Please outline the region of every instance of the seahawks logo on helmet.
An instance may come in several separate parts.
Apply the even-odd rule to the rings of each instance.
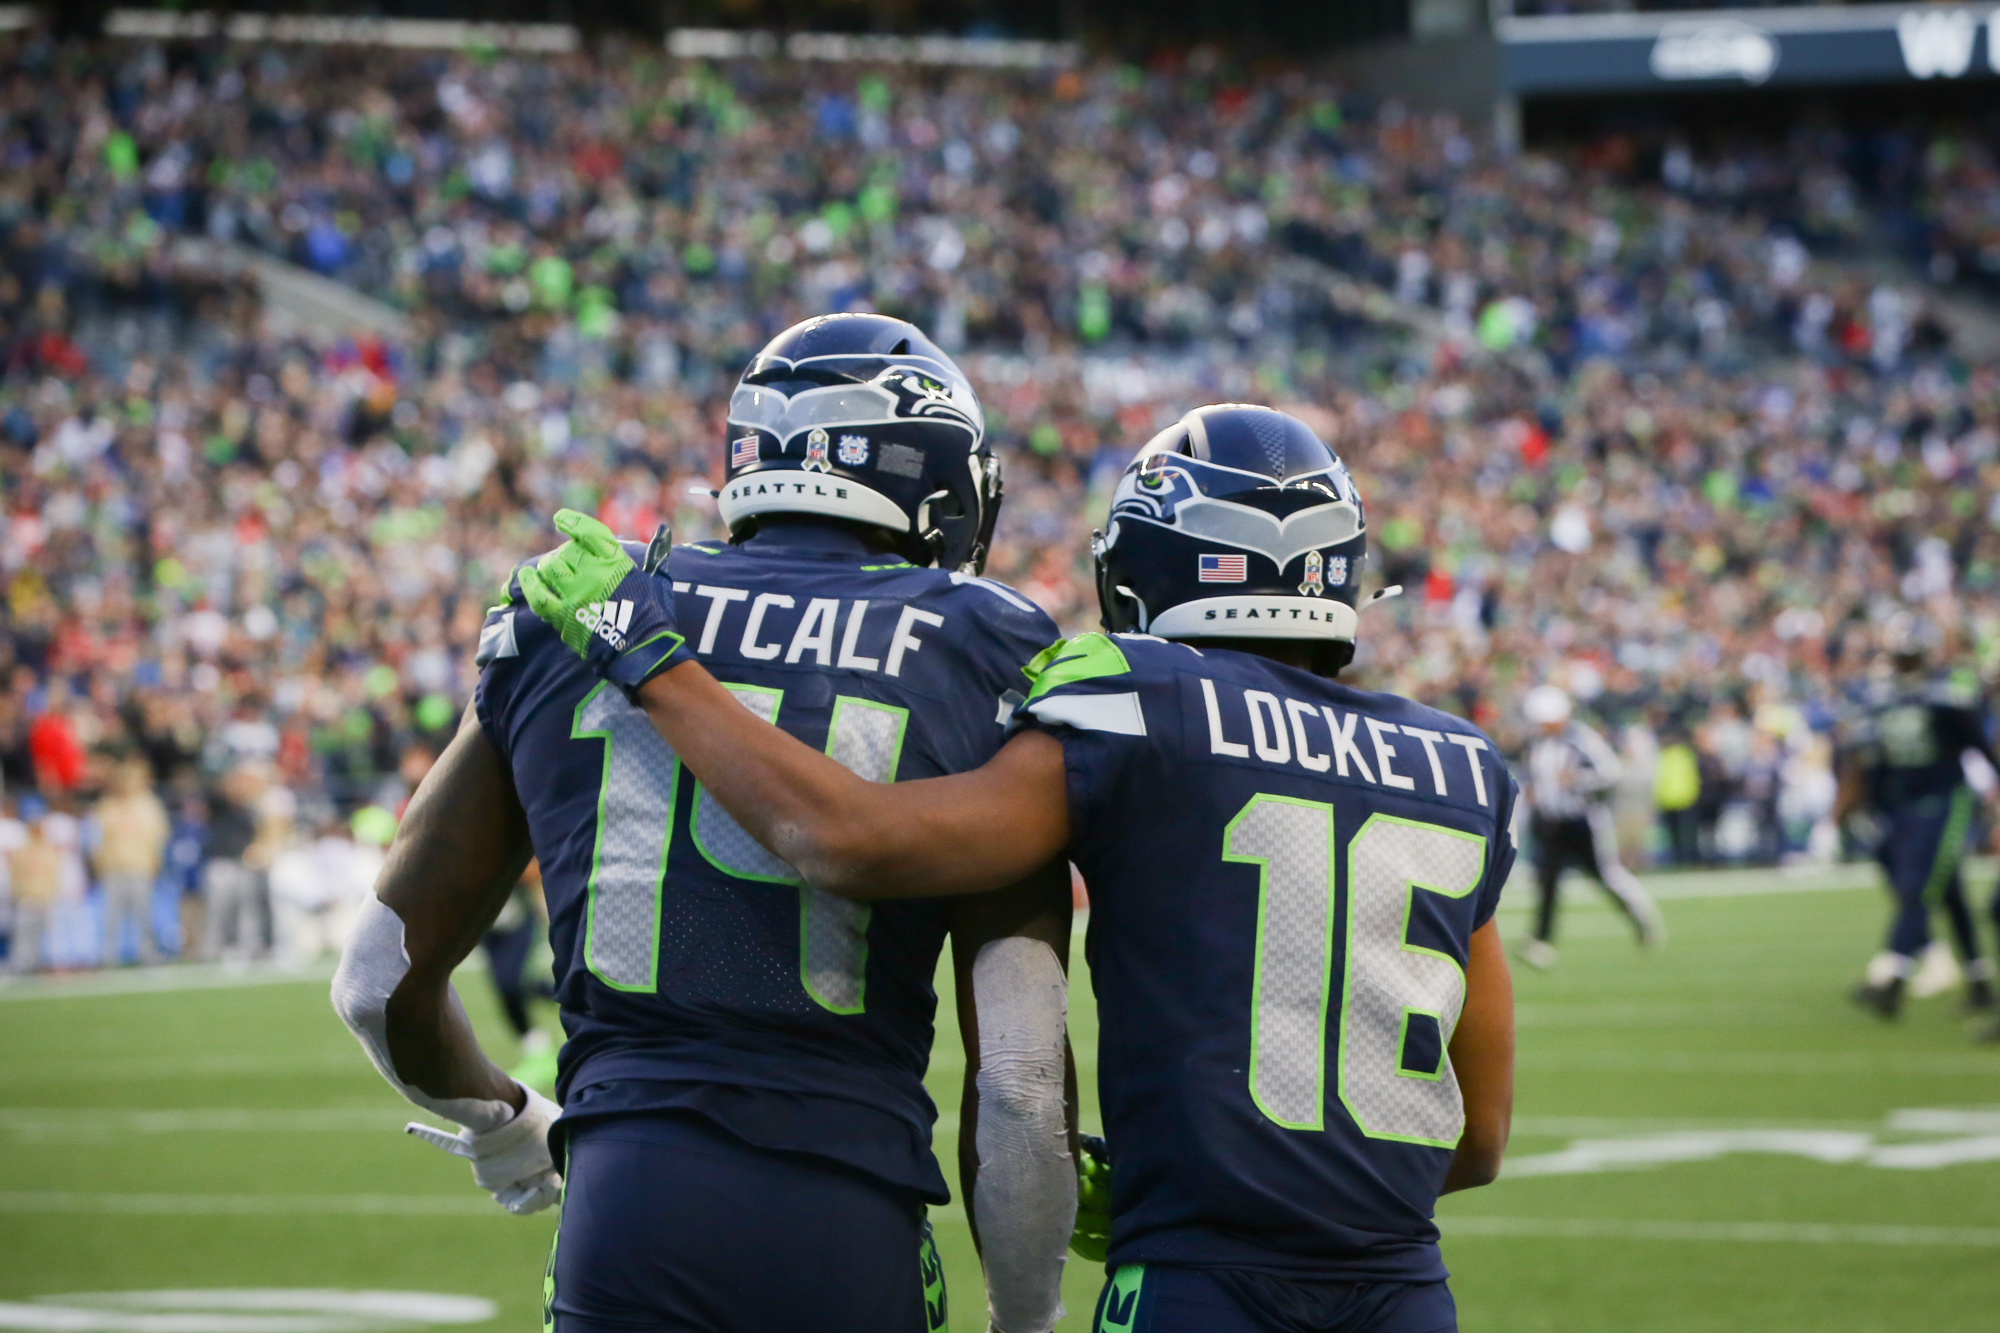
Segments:
[[[947,420],[961,424],[977,438],[983,429],[954,397],[950,388],[940,380],[908,367],[893,367],[878,378],[876,383],[893,391],[898,399],[897,412],[899,416]]]

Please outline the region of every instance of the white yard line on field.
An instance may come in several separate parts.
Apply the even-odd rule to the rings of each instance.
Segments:
[[[179,964],[89,972],[0,977],[0,1002],[67,999],[309,983],[325,986],[332,978],[335,964],[328,960],[296,967],[267,964]]]
[[[418,1216],[449,1215],[512,1217],[489,1198],[475,1191],[448,1195],[353,1194],[349,1195],[303,1194],[107,1193],[65,1191],[0,1191],[0,1214],[84,1214],[146,1216],[395,1215]]]
[[[2000,1228],[1915,1226],[1786,1222],[1737,1222],[1472,1216],[1439,1218],[1439,1224],[1447,1241],[1465,1238],[1664,1241],[1836,1245],[1878,1245],[1936,1247],[2000,1248]]]
[[[257,963],[177,963],[96,971],[22,975],[0,974],[0,1002],[109,997],[142,994],[298,984],[328,985],[334,975],[337,960],[326,958],[303,964]],[[486,965],[476,952],[460,964],[453,975],[468,971],[484,976]]]
[[[1611,1073],[1622,1072],[1650,1074],[1832,1077],[1853,1076],[2000,1077],[2000,1051],[1969,1051],[1962,1054],[1882,1051],[1823,1052],[1747,1051],[1662,1051],[1639,1048],[1627,1050],[1523,1051],[1517,1055],[1517,1068],[1545,1072]]]
[[[350,1044],[280,1055],[236,1052],[191,1056],[149,1056],[133,1058],[38,1062],[25,1068],[8,1068],[5,1089],[12,1092],[24,1084],[57,1084],[71,1082],[126,1082],[151,1079],[246,1076],[266,1079],[273,1075],[365,1066],[366,1062],[358,1048]]]
[[[1863,1119],[1835,1120],[1797,1119],[1793,1118],[1596,1116],[1514,1115],[1510,1126],[1515,1136],[1575,1137],[1669,1133],[1691,1131],[1767,1130],[1776,1129],[1841,1131],[1846,1130],[1871,1131],[1880,1127],[1880,1121]],[[1891,1128],[1903,1127],[1892,1118]]]
[[[104,1107],[37,1108],[33,1107],[0,1107],[0,1132],[33,1142],[85,1141],[102,1142],[125,1136],[198,1133],[262,1133],[395,1132],[411,1118],[412,1108],[341,1107],[310,1109],[189,1108],[140,1110]]]
[[[1650,895],[1660,901],[1728,898],[1854,891],[1881,887],[1881,873],[1873,862],[1856,862],[1839,865],[1804,868],[1754,868],[1708,871],[1658,872],[1640,876]],[[1604,893],[1585,876],[1572,874],[1563,881],[1562,896],[1565,908],[1615,910]],[[1533,909],[1536,894],[1532,867],[1519,862],[1503,896],[1501,911],[1526,912]]]

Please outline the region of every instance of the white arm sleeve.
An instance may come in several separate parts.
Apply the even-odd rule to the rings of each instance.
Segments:
[[[516,1111],[504,1101],[467,1098],[434,1098],[400,1080],[390,1055],[386,1031],[386,1006],[391,995],[412,966],[405,945],[405,922],[372,892],[366,898],[332,983],[332,1004],[383,1077],[412,1104],[482,1134],[513,1121]]]
[[[984,944],[974,962],[973,983],[979,1038],[977,1154],[979,1167],[973,1202],[988,1290],[991,1325],[995,1333],[1046,1333],[1064,1314],[1059,1285],[1076,1214],[1078,1177],[1067,1145],[1064,1096],[1066,980],[1053,950],[1042,941],[1010,936]]]

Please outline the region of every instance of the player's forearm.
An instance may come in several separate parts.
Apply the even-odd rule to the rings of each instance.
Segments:
[[[520,1085],[482,1051],[456,991],[448,983],[441,986],[405,987],[392,996],[386,1008],[385,1033],[396,1073],[403,1082],[438,1100],[467,1099],[504,1102],[517,1111],[526,1099]]]
[[[638,694],[646,713],[686,767],[749,834],[819,889],[857,899],[976,893],[1000,888],[1035,870],[1060,850],[1066,828],[1025,830],[1009,803],[988,798],[992,775],[978,774],[891,784],[867,782],[828,756],[749,713],[698,664],[686,664],[651,679]],[[1061,818],[1060,758],[1058,746],[1054,799]]]
[[[1447,1193],[1491,1183],[1498,1176],[1510,1130],[1513,1095],[1514,1027],[1511,982],[1496,924],[1489,922],[1473,935],[1467,965],[1467,997],[1448,1050],[1465,1108],[1465,1126],[1441,1191]]]
[[[393,842],[374,894],[365,900],[333,984],[333,1004],[383,1076],[413,1103],[475,1130],[491,1129],[521,1109],[525,1099],[520,1087],[483,1056],[449,978],[494,921],[529,854],[525,822],[505,764],[469,711],[456,736],[419,786]]]
[[[907,821],[897,818],[898,802],[883,785],[868,783],[828,756],[751,714],[699,664],[689,663],[656,676],[639,691],[639,703],[682,763],[750,835],[818,887],[835,892],[857,881],[880,881],[888,865],[909,856]]]

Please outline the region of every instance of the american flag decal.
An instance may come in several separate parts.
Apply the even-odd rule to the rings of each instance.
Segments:
[[[1201,554],[1198,558],[1198,581],[1205,583],[1241,583],[1247,581],[1247,556],[1240,554]]]
[[[759,456],[759,436],[751,434],[732,441],[730,467],[742,467],[757,463]]]

